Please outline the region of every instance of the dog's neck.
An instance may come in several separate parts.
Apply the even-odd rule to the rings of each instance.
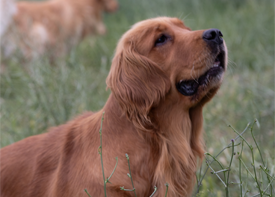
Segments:
[[[155,173],[155,182],[160,181],[163,186],[165,182],[169,183],[170,196],[180,196],[183,194],[189,196],[195,180],[195,173],[197,169],[197,158],[202,158],[204,152],[203,148],[202,129],[203,120],[202,115],[202,105],[198,105],[190,109],[184,108],[184,103],[174,103],[168,100],[164,100],[165,103],[160,105],[160,108],[153,109],[152,113],[158,124],[160,140],[160,157]],[[164,187],[161,192],[165,192]]]
[[[157,124],[157,129],[150,133],[140,132],[128,118],[119,105],[119,104],[115,97],[111,94],[104,108],[103,109],[108,117],[112,117],[112,122],[125,131],[138,133],[140,137],[144,139],[144,142],[155,146],[151,148],[150,158],[151,156],[155,161],[151,163],[154,164],[152,173],[154,174],[153,183],[159,186],[158,190],[160,194],[165,192],[165,188],[164,183],[169,182],[169,190],[172,196],[177,196],[184,193],[189,194],[195,179],[195,172],[197,168],[197,157],[202,158],[203,154],[202,127],[202,106],[199,105],[191,109],[180,109],[178,104],[167,104],[159,105],[165,107],[157,107],[151,110],[150,114],[151,120]]]
[[[129,131],[135,130],[135,128],[131,122],[126,116],[124,112],[122,110],[115,98],[113,94],[111,94],[108,99],[103,109],[106,115],[104,115],[110,117],[111,121],[117,126],[123,128],[124,131],[127,127]],[[110,124],[112,124],[111,122]]]

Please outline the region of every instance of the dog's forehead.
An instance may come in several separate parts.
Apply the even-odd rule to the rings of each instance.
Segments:
[[[156,18],[148,19],[137,23],[132,26],[121,38],[118,43],[116,52],[122,50],[125,46],[139,43],[145,45],[150,43],[151,41],[149,40],[155,39],[157,35],[161,32],[164,32],[168,30],[172,30],[174,28],[178,28],[191,30],[178,18],[164,17],[158,17]],[[146,39],[149,41],[144,41],[144,39]],[[139,41],[143,40],[143,42]]]
[[[184,29],[190,29],[184,25],[183,21],[177,18],[163,17],[158,17],[156,18],[148,19],[137,23],[132,26],[131,29],[126,32],[122,38],[124,39],[121,39],[127,42],[128,41],[132,41],[149,36],[152,36],[151,32],[160,32],[165,31],[174,27],[176,27]]]
[[[160,28],[158,29],[166,28],[173,25],[178,26],[184,28],[186,28],[184,24],[181,20],[177,18],[163,17],[158,17],[156,18],[148,19],[137,23],[133,25],[131,29],[135,31],[138,29],[142,29],[140,30],[147,29],[153,29]]]

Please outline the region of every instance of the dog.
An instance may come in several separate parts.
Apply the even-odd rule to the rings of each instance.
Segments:
[[[27,59],[31,59],[45,54],[46,53],[55,57],[61,57],[65,55],[75,46],[86,37],[89,35],[102,35],[106,33],[106,28],[102,20],[102,12],[115,12],[118,8],[118,4],[117,0],[52,0],[41,2],[31,2],[23,1],[15,3],[13,0],[0,0],[1,20],[0,28],[1,44],[1,49],[3,58],[9,58],[18,50]]]
[[[132,191],[122,191],[120,187],[132,189],[131,181],[127,175],[129,171],[127,160],[125,154],[129,155],[129,159],[134,187],[137,196],[150,196],[157,186],[156,196],[164,196],[166,191],[165,183],[169,183],[168,197],[190,196],[196,179],[195,174],[197,168],[204,155],[203,128],[203,107],[217,92],[222,82],[227,66],[227,49],[220,30],[212,29],[192,31],[178,18],[160,17],[139,22],[124,34],[118,43],[106,83],[111,93],[103,109],[95,113],[88,112],[63,125],[53,128],[47,133],[30,137],[3,148],[1,152],[1,191],[2,197],[33,196],[49,196],[53,197],[66,196],[88,196],[83,190],[86,187],[91,196],[104,196],[101,160],[98,150],[100,143],[100,137],[99,133],[103,112],[105,112],[102,128],[102,155],[104,167],[105,178],[111,174],[116,162],[115,157],[118,157],[118,165],[106,188],[107,195],[112,197],[135,196]]]

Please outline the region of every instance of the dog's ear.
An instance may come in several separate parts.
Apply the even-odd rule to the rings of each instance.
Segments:
[[[106,81],[108,88],[110,88],[115,97],[119,103],[122,109],[126,114],[128,118],[132,121],[137,128],[141,130],[146,131],[153,129],[155,126],[151,121],[149,114],[151,108],[157,105],[160,101],[170,89],[170,82],[168,78],[162,70],[153,62],[148,58],[142,55],[135,51],[133,46],[129,46],[124,48],[123,50],[117,52],[112,62],[111,69]]]

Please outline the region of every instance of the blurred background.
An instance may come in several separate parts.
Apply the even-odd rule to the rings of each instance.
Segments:
[[[5,146],[31,135],[43,133],[50,127],[64,123],[84,111],[97,111],[103,107],[110,93],[106,88],[105,80],[109,71],[113,54],[117,43],[122,34],[138,21],[159,16],[170,16],[177,17],[183,20],[185,24],[193,30],[215,28],[220,29],[227,44],[229,57],[228,69],[222,86],[217,95],[204,109],[204,124],[206,144],[206,151],[215,154],[228,144],[236,135],[228,126],[229,124],[241,132],[250,121],[259,120],[255,125],[253,131],[261,149],[264,157],[274,175],[274,157],[275,153],[274,128],[275,117],[274,76],[274,0],[261,1],[253,0],[164,0],[119,0],[119,8],[116,12],[104,15],[104,23],[108,29],[105,36],[90,36],[83,41],[66,56],[53,63],[46,56],[30,61],[24,61],[20,55],[8,59],[2,58],[1,63],[6,69],[0,74],[1,90],[0,104],[1,128],[1,147]],[[215,176],[209,174],[203,183],[202,192],[197,196],[225,196],[223,186]],[[230,152],[226,152],[220,156],[220,162],[227,162],[230,157]],[[237,196],[237,185],[232,184],[232,196]],[[248,141],[252,141],[249,130],[245,135]],[[248,188],[256,183],[252,181],[247,184]],[[256,153],[254,157],[258,158],[260,154]],[[253,194],[253,189],[246,194]],[[233,174],[232,181],[237,179]]]

